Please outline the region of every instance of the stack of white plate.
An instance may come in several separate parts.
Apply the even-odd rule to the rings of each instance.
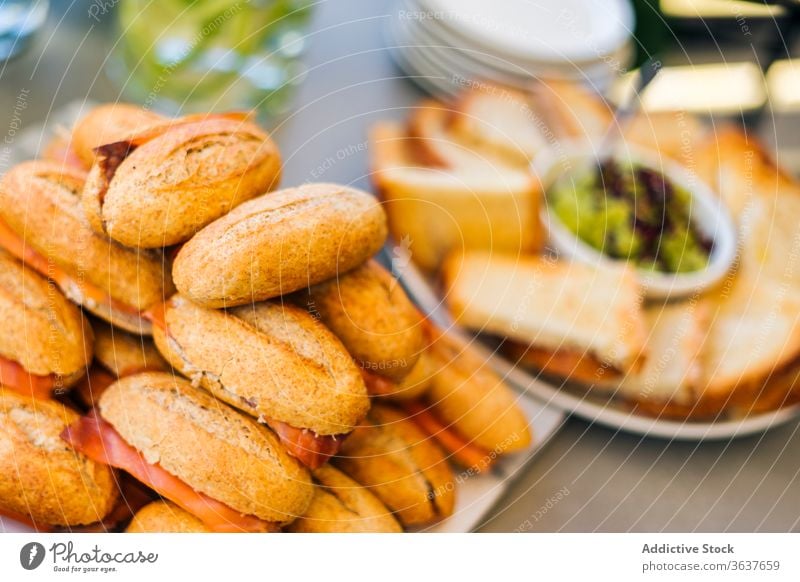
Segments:
[[[399,0],[388,26],[389,45],[394,59],[409,76],[431,93],[444,97],[457,95],[466,85],[479,82],[497,83],[525,89],[536,78],[574,79],[603,91],[618,76],[626,71],[634,52],[632,39],[634,15],[630,0]]]

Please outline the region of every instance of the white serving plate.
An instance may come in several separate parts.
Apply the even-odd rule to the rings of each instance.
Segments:
[[[457,481],[455,514],[444,521],[419,531],[455,533],[469,532],[478,527],[508,487],[509,483],[521,472],[539,449],[554,435],[567,417],[560,409],[545,405],[520,393],[518,401],[527,418],[534,437],[532,445],[527,450],[500,458],[489,473],[478,475],[460,473],[454,468]],[[11,157],[11,164],[37,157],[39,151],[44,148],[57,128],[69,128],[95,104],[88,102],[75,101],[56,111],[43,123],[30,126],[19,135]],[[0,516],[0,533],[28,533],[33,531],[28,525]]]
[[[675,440],[696,441],[728,439],[750,435],[768,430],[800,417],[800,404],[767,413],[758,414],[739,419],[723,419],[709,422],[665,420],[638,414],[626,408],[623,404],[613,400],[594,400],[590,396],[567,391],[536,377],[523,368],[510,361],[469,333],[455,326],[442,299],[408,257],[400,257],[398,263],[407,265],[400,274],[404,285],[417,303],[429,316],[452,333],[471,343],[510,384],[544,404],[601,425],[645,436]],[[403,250],[398,246],[391,251],[396,255],[403,254]]]

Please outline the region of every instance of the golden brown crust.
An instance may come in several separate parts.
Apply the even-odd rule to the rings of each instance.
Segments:
[[[95,148],[102,145],[119,141],[141,130],[164,120],[162,116],[134,105],[123,103],[113,103],[100,105],[92,109],[87,115],[77,122],[73,130],[71,140],[73,149],[86,168],[91,167],[95,159]]]
[[[366,369],[396,381],[402,380],[415,365],[424,346],[424,338],[421,317],[397,280],[373,259],[338,277],[314,286],[309,291],[306,307],[315,315],[337,336],[355,359]]]
[[[395,389],[390,393],[380,395],[390,400],[399,401],[406,401],[415,399],[426,393],[430,386],[435,370],[434,363],[428,349],[421,352],[416,364],[401,382],[397,383]]]
[[[330,465],[325,465],[314,471],[315,491],[311,504],[303,517],[299,518],[286,528],[291,532],[316,533],[398,533],[402,531],[401,526],[382,502],[366,489]]]
[[[158,327],[153,333],[158,349],[174,367],[219,398],[253,416],[280,421],[297,428],[307,428],[319,435],[334,435],[349,432],[365,415],[370,403],[358,367],[335,336],[305,311],[293,305],[267,302],[242,307],[226,312],[208,309],[195,304],[177,294],[165,307],[165,320],[170,336]]]
[[[97,522],[107,515],[114,505],[117,495],[114,475],[108,467],[96,463],[73,451],[59,436],[63,429],[78,418],[76,413],[53,401],[36,400],[0,389],[0,511],[5,510],[28,516],[38,525],[76,526]]]
[[[154,501],[140,509],[135,515],[126,529],[126,533],[211,533],[212,531],[196,517],[169,501]]]
[[[374,494],[395,513],[400,522],[406,526],[430,523],[451,515],[454,507],[455,497],[454,491],[455,485],[453,474],[438,446],[413,423],[396,410],[377,403],[371,410],[366,420],[344,441],[339,455],[334,461],[339,468]]]
[[[0,218],[19,236],[24,235],[26,244],[54,265],[78,281],[85,281],[116,300],[141,312],[171,293],[172,284],[163,253],[155,251],[139,251],[121,246],[95,233],[86,225],[79,198],[85,175],[81,172],[51,162],[33,161],[19,164],[7,172],[0,182]],[[138,331],[138,318],[134,316],[114,318],[114,313],[84,295],[74,286],[63,290],[68,297],[103,318],[132,331]]]
[[[276,436],[266,428],[215,399],[206,392],[193,388],[187,381],[164,373],[144,373],[123,378],[108,388],[100,398],[99,407],[101,414],[119,433],[125,441],[140,452],[148,462],[155,463],[193,488],[245,514],[254,515],[266,521],[288,523],[305,512],[313,494],[309,473],[283,450]]]
[[[113,169],[108,169],[106,155],[101,150],[89,176],[81,198],[92,228],[127,246],[143,248],[157,248],[181,243],[205,226],[245,201],[271,190],[279,181],[281,162],[276,145],[262,130],[252,123],[220,117],[216,117],[170,128],[132,151]]]
[[[41,376],[53,374],[61,378],[55,381],[63,386],[67,381],[73,383],[81,377],[92,357],[93,334],[91,328],[79,310],[41,276],[27,268],[5,251],[0,250],[0,319],[3,323],[0,339],[0,355],[17,362],[30,374]]]
[[[116,377],[120,377],[143,371],[170,371],[170,366],[163,358],[150,337],[135,335],[115,328],[103,321],[95,319],[91,322],[95,337],[94,354],[96,362]]]
[[[469,346],[435,329],[433,340],[429,349],[434,363],[435,372],[425,397],[435,415],[447,426],[452,428],[469,442],[498,455],[525,449],[530,446],[532,438],[528,420],[518,404],[519,397],[489,366],[485,360],[473,352]]]
[[[347,187],[330,184],[309,184],[298,187],[286,189],[246,202],[199,232],[181,250],[176,258],[173,272],[179,291],[194,301],[210,307],[227,307],[246,304],[283,295],[323,281],[356,267],[378,251],[386,238],[386,219],[382,208],[371,195]]]

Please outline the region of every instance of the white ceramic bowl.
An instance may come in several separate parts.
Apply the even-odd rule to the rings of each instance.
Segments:
[[[737,235],[735,225],[721,198],[686,168],[653,152],[624,144],[611,154],[614,158],[631,161],[659,172],[673,183],[689,192],[692,198],[690,217],[696,229],[713,241],[713,248],[706,267],[699,271],[675,274],[656,272],[644,269],[637,270],[647,298],[677,298],[697,293],[718,283],[729,271],[735,259],[737,248]],[[592,144],[584,141],[579,143],[569,143],[561,142],[538,155],[532,167],[540,179],[546,196],[548,189],[563,174],[583,166],[597,165],[598,155]],[[542,221],[549,235],[549,244],[561,255],[570,259],[597,265],[610,264],[618,262],[583,241],[570,231],[550,209],[546,202],[542,209]]]

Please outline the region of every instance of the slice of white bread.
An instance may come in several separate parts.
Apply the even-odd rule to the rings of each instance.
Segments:
[[[546,122],[530,105],[527,95],[506,87],[488,85],[476,90],[465,92],[456,106],[457,112],[453,117],[450,126],[454,134],[477,147],[495,152],[510,163],[527,166],[539,151],[545,148],[552,139],[552,134]]]
[[[401,125],[382,122],[374,127],[370,135],[372,175],[376,188],[384,201],[391,232],[397,242],[404,241],[414,261],[425,270],[435,270],[449,251],[469,249],[490,249],[508,253],[531,252],[540,247],[543,236],[539,218],[540,193],[537,180],[530,174],[509,170],[504,166],[484,163],[454,168],[422,166],[414,156],[414,140],[410,139]]]
[[[706,301],[698,300],[649,306],[644,310],[647,332],[647,349],[651,356],[645,359],[640,370],[625,377],[617,388],[616,394],[635,401],[651,401],[657,403],[675,403],[688,406],[694,401],[702,378],[702,369],[698,358],[708,324],[709,307]]]
[[[628,267],[598,268],[584,264],[555,261],[545,257],[513,257],[487,252],[470,252],[449,257],[443,268],[444,294],[453,314],[460,324],[477,331],[509,338],[522,344],[555,353],[564,351],[582,356],[589,355],[602,366],[625,374],[638,368],[645,344],[646,334],[641,304],[641,291],[635,272]]]
[[[746,404],[759,395],[771,376],[790,366],[800,355],[800,296],[779,285],[775,286],[768,283],[755,285],[745,279],[739,279],[728,297],[723,297],[712,315],[712,322],[701,354],[704,376],[704,391],[700,398],[732,404]]]

